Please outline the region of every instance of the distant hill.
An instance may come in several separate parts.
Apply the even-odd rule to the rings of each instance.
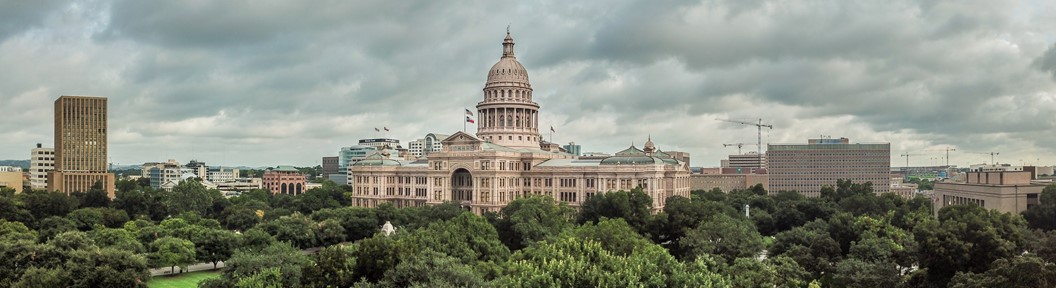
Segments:
[[[0,166],[11,166],[20,167],[24,170],[28,170],[30,166],[30,160],[0,160]]]

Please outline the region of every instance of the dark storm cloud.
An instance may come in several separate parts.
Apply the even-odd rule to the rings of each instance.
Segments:
[[[374,137],[373,127],[385,126],[394,131],[387,136],[409,141],[430,132],[449,133],[462,128],[461,111],[478,103],[487,70],[498,58],[505,25],[512,24],[518,58],[529,70],[545,126],[557,126],[556,142],[577,141],[591,151],[612,152],[651,133],[662,149],[691,151],[695,165],[715,165],[724,153],[719,143],[754,140],[754,129],[719,123],[715,118],[764,119],[778,127],[764,135],[764,141],[799,142],[819,134],[850,137],[861,142],[890,141],[895,149],[918,150],[950,145],[966,151],[1005,150],[1009,158],[1030,158],[1028,154],[1056,159],[1049,146],[1056,110],[1056,21],[1050,20],[1056,6],[1044,1],[836,1],[736,0],[672,1],[522,2],[480,1],[186,1],[115,1],[0,3],[0,66],[22,68],[0,77],[0,113],[18,116],[0,123],[2,135],[22,140],[18,147],[0,147],[0,158],[23,158],[33,142],[50,142],[50,102],[63,93],[110,96],[112,155],[128,163],[197,157],[248,165],[311,164],[360,138]]]
[[[1052,75],[1055,80],[1056,78],[1056,44],[1055,44],[1048,49],[1047,49],[1045,53],[1034,62],[1035,67]]]
[[[43,22],[44,17],[58,7],[63,2],[56,0],[41,0],[37,1],[0,1],[0,42],[10,37],[21,33],[30,28],[38,26]]]

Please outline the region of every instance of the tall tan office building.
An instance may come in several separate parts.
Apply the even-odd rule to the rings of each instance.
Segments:
[[[110,197],[114,198],[114,175],[108,172],[107,101],[106,97],[70,96],[62,96],[55,101],[54,108],[54,171],[49,174],[48,190],[64,192],[68,194],[74,192],[87,192],[95,183],[100,183]]]
[[[836,186],[837,180],[844,179],[857,183],[871,182],[874,192],[878,194],[890,192],[890,143],[851,144],[847,138],[838,139],[809,139],[807,144],[769,144],[767,151],[767,160],[770,189],[771,193],[782,191],[797,191],[808,197],[819,197],[822,186]]]

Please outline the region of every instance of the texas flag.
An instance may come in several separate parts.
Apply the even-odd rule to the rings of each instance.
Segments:
[[[474,115],[472,111],[468,109],[465,109],[466,115],[471,116],[473,116]]]
[[[466,117],[466,122],[471,123],[475,123],[475,122],[471,117],[467,116]]]

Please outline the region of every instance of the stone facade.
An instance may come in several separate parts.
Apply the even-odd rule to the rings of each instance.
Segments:
[[[734,190],[741,190],[748,189],[756,185],[761,184],[763,188],[769,191],[769,179],[767,174],[693,174],[691,177],[691,190],[698,190],[709,191],[716,188],[728,193]]]
[[[995,209],[999,211],[1017,214],[1031,207],[1040,203],[1040,194],[1046,185],[1031,183],[1031,172],[1023,171],[998,171],[994,172],[966,172],[966,181],[961,183],[953,182],[943,182],[935,183],[934,198],[936,200],[935,211],[949,205],[968,204],[976,204],[988,209]]]
[[[291,194],[295,195],[304,193],[307,189],[306,177],[295,168],[291,166],[278,166],[278,168],[266,170],[262,178],[264,189],[268,190],[273,194]]]
[[[476,105],[479,121],[476,136],[460,131],[442,140],[442,149],[412,162],[392,159],[388,150],[383,149],[350,166],[348,181],[353,190],[353,205],[373,208],[382,203],[391,203],[400,207],[456,202],[474,213],[497,211],[515,199],[536,195],[546,195],[576,208],[590,197],[606,192],[639,188],[653,198],[653,211],[659,211],[669,196],[689,196],[690,176],[688,165],[657,149],[649,138],[643,150],[633,146],[609,157],[584,159],[556,150],[557,145],[543,141],[539,133],[538,113],[540,106],[533,101],[527,72],[514,56],[512,36],[504,38],[502,58],[490,69],[483,93],[484,100]]]

